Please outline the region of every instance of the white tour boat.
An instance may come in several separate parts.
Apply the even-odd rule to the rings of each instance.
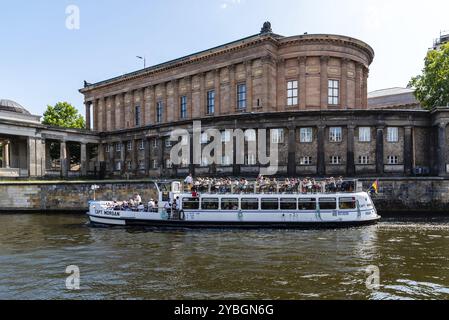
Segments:
[[[180,182],[156,183],[159,196],[158,203],[158,208],[148,208],[145,204],[135,208],[127,208],[117,207],[117,202],[107,201],[90,201],[88,215],[91,223],[95,225],[124,226],[143,226],[167,228],[291,228],[331,228],[360,226],[376,223],[380,218],[369,193],[361,191],[360,183],[356,182],[354,191],[329,193],[324,192],[316,193],[284,193],[280,192],[266,193],[257,192],[256,186],[252,192],[238,193],[233,192],[223,193],[214,193],[209,190],[203,193],[189,192],[184,191]],[[167,204],[177,200],[177,210],[166,209]]]

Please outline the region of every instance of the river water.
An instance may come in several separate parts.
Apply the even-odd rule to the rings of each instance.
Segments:
[[[86,217],[77,215],[0,215],[0,299],[449,299],[449,218],[418,219],[402,218],[389,218],[374,226],[353,229],[293,231],[266,230],[260,231],[214,230],[186,231],[159,231],[140,229],[91,228]],[[76,265],[80,271],[80,289],[73,291],[66,289],[66,267]],[[368,269],[375,272],[379,271],[379,287],[365,285],[369,276]]]

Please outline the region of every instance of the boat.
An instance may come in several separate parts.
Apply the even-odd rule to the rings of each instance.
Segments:
[[[210,187],[203,192],[190,191],[186,190],[180,181],[155,183],[158,194],[158,208],[150,208],[145,205],[125,209],[118,207],[116,202],[108,201],[90,201],[89,210],[87,214],[92,225],[113,226],[141,226],[159,228],[191,229],[196,228],[234,228],[257,229],[265,228],[274,229],[344,228],[369,225],[377,223],[381,218],[378,214],[370,194],[361,190],[361,183],[354,182],[355,187],[348,191],[325,192],[324,187],[320,192],[311,193],[297,192],[280,192],[278,187],[274,192],[265,193],[254,186],[254,190],[247,190],[243,192],[212,192]],[[176,200],[177,206],[176,210],[171,210],[168,205]]]

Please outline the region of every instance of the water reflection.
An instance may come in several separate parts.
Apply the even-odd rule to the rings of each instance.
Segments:
[[[238,299],[417,299],[449,298],[449,219],[434,221],[387,220],[376,226],[344,230],[268,231],[217,231],[211,230],[189,231],[159,231],[140,229],[90,228],[84,216],[51,215],[0,215],[0,298],[43,299]],[[78,265],[81,270],[81,290],[73,293],[65,289],[65,268],[69,265]],[[382,286],[378,291],[367,290],[365,283],[367,277],[366,266],[379,266]]]

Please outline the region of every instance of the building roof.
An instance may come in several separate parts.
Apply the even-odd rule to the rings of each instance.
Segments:
[[[6,99],[0,99],[0,111],[5,111],[18,113],[27,115],[31,115],[29,111],[25,109],[25,108],[18,103],[14,101]]]
[[[408,88],[396,87],[391,88],[383,89],[371,92],[368,95],[368,106],[371,108],[420,108],[420,104],[417,100],[414,94],[415,89]]]
[[[403,94],[407,94],[414,93],[414,90],[410,88],[394,87],[393,88],[389,88],[378,90],[368,93],[368,98],[373,98],[389,96]]]

